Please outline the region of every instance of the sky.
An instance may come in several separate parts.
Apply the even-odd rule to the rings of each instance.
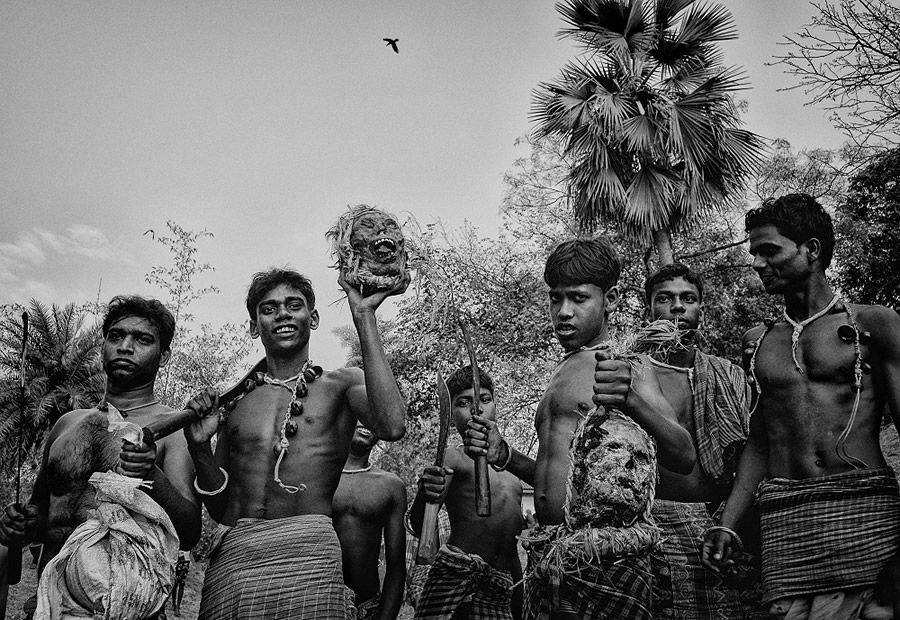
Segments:
[[[191,231],[214,234],[198,242],[198,258],[216,270],[200,276],[196,284],[220,289],[191,305],[197,323],[246,322],[244,299],[252,273],[274,266],[295,268],[312,278],[323,322],[311,343],[311,358],[327,368],[342,367],[346,354],[331,331],[352,321],[336,279],[324,234],[349,204],[366,203],[425,224],[439,221],[451,229],[471,221],[485,237],[496,236],[504,173],[528,150],[515,142],[530,131],[531,92],[539,82],[552,80],[577,51],[571,42],[555,36],[563,23],[548,0],[371,1],[313,0],[178,1],[84,0],[4,0],[0,5],[0,269],[0,303],[108,301],[114,294],[133,293],[164,298],[164,293],[143,279],[154,265],[170,265],[169,254],[147,231],[165,235],[167,220]],[[779,91],[793,83],[780,67],[768,67],[783,37],[809,22],[815,8],[804,2],[726,0],[741,37],[724,45],[726,64],[744,66],[749,80],[747,128],[769,138],[784,137],[796,147],[836,147],[843,141],[821,110],[805,106],[802,91]],[[397,55],[382,38],[399,38]],[[393,299],[382,307],[390,315]]]

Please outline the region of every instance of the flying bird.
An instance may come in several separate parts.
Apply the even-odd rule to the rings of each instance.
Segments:
[[[390,38],[383,38],[384,41],[386,41],[386,46],[390,46],[393,50],[395,53],[399,53],[399,48],[398,50],[397,42],[400,40],[397,38],[392,39]]]
[[[144,232],[142,236],[147,236],[145,235],[150,234],[152,239],[155,241],[155,233],[153,229],[148,229],[148,230]]]

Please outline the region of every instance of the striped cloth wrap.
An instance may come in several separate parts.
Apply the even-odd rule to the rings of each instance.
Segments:
[[[900,494],[894,472],[889,468],[874,468],[851,471],[822,477],[796,480],[777,478],[762,482],[756,492],[761,514],[763,603],[786,597],[801,596],[875,585],[882,569],[900,547]]]
[[[511,572],[494,568],[478,555],[466,553],[457,547],[445,544],[440,548],[430,569],[415,611],[415,620],[452,618],[463,604],[471,605],[467,617],[485,620],[512,620],[511,602],[513,583]]]
[[[352,591],[344,585],[340,544],[330,517],[323,515],[301,515],[278,519],[240,519],[234,527],[220,526],[205,576],[199,615],[199,620],[277,620],[289,618],[314,618],[322,620],[344,620],[355,615]]]

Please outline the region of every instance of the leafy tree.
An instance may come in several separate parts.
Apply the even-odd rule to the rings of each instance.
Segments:
[[[534,110],[538,136],[566,136],[565,152],[574,164],[568,177],[568,189],[576,217],[583,230],[594,231],[600,222],[611,222],[627,236],[645,246],[654,243],[662,265],[673,261],[671,233],[691,228],[733,200],[742,191],[745,179],[758,162],[764,145],[758,136],[740,128],[740,118],[732,94],[744,87],[741,71],[723,66],[717,43],[738,36],[729,12],[719,4],[697,4],[693,0],[644,2],[640,0],[568,0],[557,5],[568,27],[559,34],[573,38],[583,46],[585,57],[569,63],[555,82],[541,84],[536,91]]]
[[[836,214],[836,232],[838,240],[835,251],[835,282],[852,301],[868,304],[880,304],[900,309],[900,187],[900,147],[887,151],[851,179],[846,200],[838,206]]]
[[[758,201],[791,193],[805,193],[812,196],[826,207],[834,208],[844,197],[849,176],[845,172],[850,149],[828,149],[820,148],[795,150],[786,139],[775,139],[772,144],[770,155],[761,165],[749,189],[750,196]]]
[[[73,409],[93,406],[102,398],[105,382],[100,360],[100,326],[83,307],[70,304],[64,307],[53,305],[49,307],[33,299],[29,308],[28,353],[26,359],[26,392],[24,416],[20,415],[19,379],[22,339],[22,324],[19,308],[7,313],[0,324],[0,471],[9,472],[15,469],[18,432],[22,433],[22,461],[34,459],[46,433],[61,415]]]
[[[252,348],[247,331],[243,326],[228,324],[215,328],[209,324],[201,324],[198,332],[190,326],[194,318],[190,311],[190,304],[204,296],[219,291],[215,286],[198,287],[196,277],[215,270],[210,264],[198,262],[198,243],[201,239],[214,237],[213,233],[203,230],[196,232],[187,230],[171,220],[166,223],[170,236],[152,234],[154,240],[169,251],[172,261],[168,266],[156,265],[145,275],[145,280],[163,290],[167,294],[166,305],[176,318],[176,329],[170,361],[161,372],[157,386],[157,391],[162,401],[175,408],[180,407],[200,389],[209,386],[221,389],[233,377]]]
[[[812,22],[797,33],[785,38],[790,50],[777,58],[777,64],[783,65],[789,73],[799,77],[799,82],[793,88],[802,88],[810,98],[810,103],[829,109],[831,121],[857,145],[900,145],[900,14],[900,6],[889,0],[840,0],[836,2],[812,2],[818,13],[812,18]]]

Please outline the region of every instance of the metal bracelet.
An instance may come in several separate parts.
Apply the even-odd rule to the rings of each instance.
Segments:
[[[219,494],[223,492],[226,488],[229,482],[229,476],[227,472],[223,467],[218,467],[224,476],[224,480],[221,486],[217,489],[213,491],[209,491],[201,489],[198,485],[196,476],[193,483],[194,488],[200,495],[209,496],[214,496]]]

